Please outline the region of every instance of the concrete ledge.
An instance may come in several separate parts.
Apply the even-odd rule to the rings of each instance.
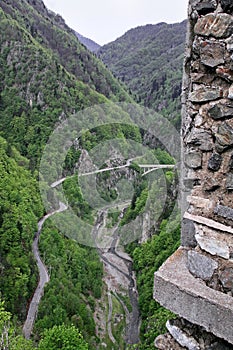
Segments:
[[[178,315],[193,323],[204,327],[207,331],[212,333],[218,337],[224,339],[233,345],[233,298],[223,293],[214,290],[206,286],[202,280],[193,277],[187,268],[187,249],[181,247],[167,260],[155,274],[154,289],[154,299],[160,303],[163,306]]]

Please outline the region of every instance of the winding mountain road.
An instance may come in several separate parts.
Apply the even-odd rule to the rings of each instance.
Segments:
[[[23,333],[25,338],[28,339],[30,338],[33,328],[34,323],[36,318],[39,304],[44,292],[45,284],[49,282],[50,278],[46,267],[41,259],[38,245],[41,232],[43,226],[46,220],[53,215],[65,211],[67,207],[63,202],[59,202],[59,209],[45,215],[38,223],[38,230],[34,237],[32,248],[33,253],[39,272],[39,282],[35,291],[29,307],[26,320],[23,327]]]
[[[140,319],[138,303],[138,297],[136,287],[136,281],[133,275],[132,262],[129,256],[125,253],[116,250],[118,239],[117,235],[113,234],[113,240],[109,252],[126,264],[128,273],[125,272],[106,258],[105,254],[97,244],[96,245],[103,262],[107,265],[110,266],[125,277],[129,282],[128,294],[129,296],[132,308],[132,312],[130,313],[124,302],[118,297],[126,312],[128,323],[126,338],[126,342],[129,344],[136,344],[139,340],[139,331]],[[29,339],[32,333],[33,327],[37,314],[40,301],[44,293],[44,286],[49,282],[50,278],[48,271],[40,256],[38,244],[43,225],[47,219],[57,213],[60,213],[64,211],[68,208],[64,203],[59,202],[59,209],[45,215],[38,223],[38,230],[34,237],[32,248],[33,255],[36,261],[39,273],[39,281],[29,306],[26,320],[23,327],[24,338]],[[79,176],[85,176],[123,168],[130,166],[132,161],[141,157],[136,157],[127,160],[126,164],[114,167],[110,167],[105,169],[101,169],[85,173],[79,174]],[[112,300],[111,293],[108,293],[109,306],[108,329],[109,336],[113,343],[116,342],[111,331],[112,305]],[[93,232],[94,237],[96,237],[103,223],[104,216],[106,215],[106,211],[99,212]],[[143,165],[139,164],[139,168],[149,168],[145,173],[158,169],[168,167],[168,168],[175,167],[172,165],[167,166],[161,165]],[[66,176],[50,184],[50,188],[54,188],[63,183],[66,179]],[[114,230],[117,230],[118,226],[117,224]]]

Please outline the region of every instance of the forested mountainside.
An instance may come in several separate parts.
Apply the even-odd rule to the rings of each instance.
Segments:
[[[101,46],[92,40],[76,32],[76,34],[79,40],[82,44],[87,47],[89,51],[96,53],[99,49]]]
[[[67,342],[72,350],[80,350],[125,349],[125,321],[117,321],[120,314],[127,314],[126,305],[130,304],[128,297],[119,300],[119,295],[112,296],[113,304],[112,337],[110,331],[101,339],[102,325],[95,312],[98,303],[100,315],[108,320],[108,298],[111,293],[107,293],[103,277],[104,273],[99,251],[81,245],[63,235],[49,218],[45,223],[41,233],[39,245],[42,258],[50,274],[50,281],[46,286],[44,294],[39,306],[38,315],[32,334],[33,341],[27,341],[21,336],[22,328],[33,294],[38,283],[39,274],[31,247],[38,231],[38,221],[46,214],[39,191],[38,179],[39,163],[45,146],[52,131],[71,115],[95,104],[108,104],[115,114],[121,114],[121,108],[113,105],[115,101],[135,103],[123,84],[120,83],[98,58],[86,49],[79,41],[74,31],[67,26],[61,17],[46,9],[41,0],[1,0],[0,5],[0,166],[0,271],[1,277],[0,312],[0,330],[1,334],[0,347],[7,347],[11,350],[54,349],[67,349]],[[154,334],[163,329],[167,314],[152,298],[152,274],[164,260],[177,246],[179,231],[176,224],[172,229],[165,220],[169,214],[169,208],[165,208],[164,216],[160,218],[161,226],[157,231],[158,235],[142,245],[136,242],[126,249],[134,259],[134,267],[138,275],[139,304],[142,316],[142,333],[139,349],[149,349],[153,346]],[[144,136],[139,129],[123,125],[107,125],[89,132],[83,131],[78,150],[71,147],[64,164],[64,174],[69,174],[78,160],[82,150],[88,151],[102,141],[117,137],[123,139],[130,138],[140,143]],[[75,213],[89,222],[95,222],[96,214],[84,199],[77,179],[74,177],[65,181],[63,186],[70,204]],[[133,199],[122,221],[132,219],[142,212],[148,195],[147,185],[137,177]],[[165,151],[155,150],[155,157],[163,164],[174,162]],[[109,187],[103,195],[110,202],[116,195],[116,190]],[[110,227],[122,216],[110,213],[107,222]],[[167,186],[172,189],[174,176],[171,171],[166,173]],[[104,180],[114,177],[114,173],[107,173]],[[137,166],[136,173],[141,176]],[[128,269],[132,274],[132,265]],[[103,316],[102,309],[107,313]],[[157,255],[155,261],[153,254]]]
[[[137,100],[145,106],[152,108],[161,113],[175,124],[180,120],[180,111],[181,107],[180,100],[183,59],[187,21],[181,23],[173,24],[160,23],[155,25],[147,25],[138,27],[130,30],[115,41],[101,47],[98,52],[98,55],[113,73],[123,81],[131,90],[135,95]]]
[[[111,97],[117,100],[123,100],[129,98],[122,87],[100,61],[93,55],[78,41],[74,31],[67,26],[62,18],[47,9],[41,0],[10,0],[8,1],[1,1],[1,7],[5,14],[10,16],[8,19],[15,20],[14,25],[17,25],[24,32],[24,36],[26,35],[32,38],[45,49],[51,58],[66,69],[66,71],[74,75],[81,81],[86,84],[91,88],[103,94],[107,97]],[[13,31],[14,27],[11,26],[7,29]],[[15,38],[19,35],[16,29]],[[9,26],[5,23],[6,28]]]
[[[81,45],[73,32],[67,28],[61,18],[49,13],[43,5],[42,1],[36,1],[34,7],[32,1],[17,1],[4,1],[0,2],[1,50],[1,124],[0,129],[5,137],[19,148],[20,152],[29,158],[33,168],[43,146],[56,122],[66,118],[69,114],[97,103],[103,103],[107,101],[106,96],[115,101],[131,101],[130,97],[119,83],[103,65],[87,50]]]

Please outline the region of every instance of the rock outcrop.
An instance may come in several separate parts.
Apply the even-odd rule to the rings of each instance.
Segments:
[[[182,128],[183,150],[182,178],[181,183],[183,220],[182,233],[182,246],[155,274],[154,298],[163,305],[181,317],[184,322],[177,320],[179,325],[168,323],[167,327],[170,335],[158,338],[155,342],[158,349],[165,349],[172,337],[176,345],[169,345],[170,350],[179,348],[192,349],[232,349],[233,337],[233,232],[232,226],[233,222],[233,6],[231,0],[208,1],[196,0],[189,0],[189,8],[188,35],[186,56],[184,64],[184,70],[182,104]],[[189,334],[185,329],[185,321],[195,325],[196,334]],[[203,332],[209,332],[211,341],[206,343],[199,340],[203,338]]]

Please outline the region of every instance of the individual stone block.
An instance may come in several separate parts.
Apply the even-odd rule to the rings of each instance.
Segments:
[[[221,273],[219,276],[219,278],[224,288],[230,291],[230,290],[233,291],[233,268],[231,267],[226,267]]]
[[[217,205],[214,210],[214,213],[218,215],[227,219],[233,220],[233,209],[229,207],[220,205]]]
[[[191,189],[193,189],[194,186],[200,186],[200,179],[196,178],[190,178],[188,177],[183,179],[183,184],[185,188],[189,193]]]
[[[205,15],[216,10],[217,6],[217,4],[216,0],[209,0],[211,1],[206,1],[200,2],[194,7],[196,11],[197,11],[199,15]]]
[[[220,187],[220,184],[218,180],[212,177],[208,177],[203,181],[203,185],[202,187],[204,191],[214,191]]]
[[[233,51],[233,34],[230,38],[226,39],[227,46],[227,50],[230,52]]]
[[[229,190],[233,190],[233,174],[231,173],[227,175],[226,182],[226,189]]]
[[[215,100],[221,97],[221,93],[219,88],[213,88],[202,86],[200,87],[189,94],[189,100],[194,103],[201,103]]]
[[[191,249],[188,253],[188,268],[189,270],[195,277],[200,278],[204,280],[210,280],[214,273],[214,272],[218,267],[218,263],[214,260],[204,255],[192,250]]]
[[[201,249],[209,253],[214,256],[218,256],[229,260],[231,255],[231,250],[233,246],[233,236],[228,234],[220,233],[209,228],[201,225],[196,225],[196,233],[195,237]]]
[[[197,208],[204,209],[209,210],[207,211],[212,211],[214,203],[210,199],[198,197],[199,196],[191,196],[191,195],[187,197],[187,201],[192,205]]]
[[[165,334],[158,336],[155,340],[154,344],[157,349],[162,350],[166,350],[170,349],[175,350],[185,350],[185,348],[180,346],[172,336],[168,333],[166,334]]]
[[[232,0],[220,0],[220,3],[222,8],[224,12],[231,13],[232,15],[233,9],[233,4]]]
[[[227,166],[229,166],[229,170],[233,170],[233,154],[232,154],[229,161],[229,165]]]
[[[202,154],[199,152],[190,152],[185,154],[185,160],[184,160],[186,165],[191,168],[196,169],[201,167],[202,165]]]
[[[228,259],[230,258],[230,250],[228,245],[223,242],[219,241],[216,241],[214,238],[206,237],[204,235],[197,234],[195,237],[201,249],[209,253],[214,256],[218,256],[223,258]]]
[[[219,103],[210,104],[210,106],[208,110],[208,115],[215,120],[222,119],[228,117],[233,117],[233,104],[227,100],[223,100]]]
[[[212,171],[218,171],[220,169],[222,161],[222,157],[221,155],[217,153],[213,153],[209,159],[208,164],[208,169]]]
[[[233,17],[228,14],[220,13],[218,15],[212,14],[207,14],[206,16],[199,18],[194,28],[194,30],[195,34],[208,37],[211,36],[217,38],[226,38],[232,34],[233,32]]]
[[[233,85],[231,85],[229,89],[228,96],[229,99],[233,100]]]
[[[226,121],[219,126],[218,131],[216,135],[216,147],[217,151],[221,153],[233,145],[233,129]]]
[[[218,230],[223,232],[226,233],[226,232],[231,234],[232,236],[233,234],[233,228],[230,226],[225,225],[219,222],[215,221],[211,219],[206,218],[202,216],[196,215],[191,214],[187,212],[185,212],[183,216],[183,218],[191,220],[195,223],[196,223],[207,226],[207,227],[212,228],[215,230]]]
[[[205,328],[205,330],[212,333],[218,337],[224,339],[233,345],[233,298],[226,294],[219,292],[208,287],[201,280],[194,277],[192,275],[187,268],[187,250],[183,248],[179,248],[162,266],[155,274],[154,287],[154,299],[166,308],[189,321]]]
[[[195,238],[195,233],[196,233],[194,224],[192,220],[184,219],[182,221],[182,236],[181,238],[182,242],[182,246],[189,247],[196,247],[197,243],[196,239]]]
[[[221,43],[207,40],[206,41],[202,41],[200,44],[200,49],[201,61],[204,65],[212,67],[215,67],[219,65],[224,63],[225,44]]]
[[[169,332],[178,343],[189,350],[200,350],[200,348],[199,344],[194,338],[190,336],[175,325],[172,324],[171,321],[167,321],[166,326],[166,327]]]
[[[231,82],[232,80],[233,82],[233,71],[230,69],[223,67],[218,67],[216,70],[216,74],[220,77],[226,80]]]
[[[187,144],[193,145],[194,146],[198,146],[199,149],[203,151],[211,151],[213,148],[213,141],[211,133],[207,132],[205,129],[201,128],[193,128],[188,136],[186,140]]]

